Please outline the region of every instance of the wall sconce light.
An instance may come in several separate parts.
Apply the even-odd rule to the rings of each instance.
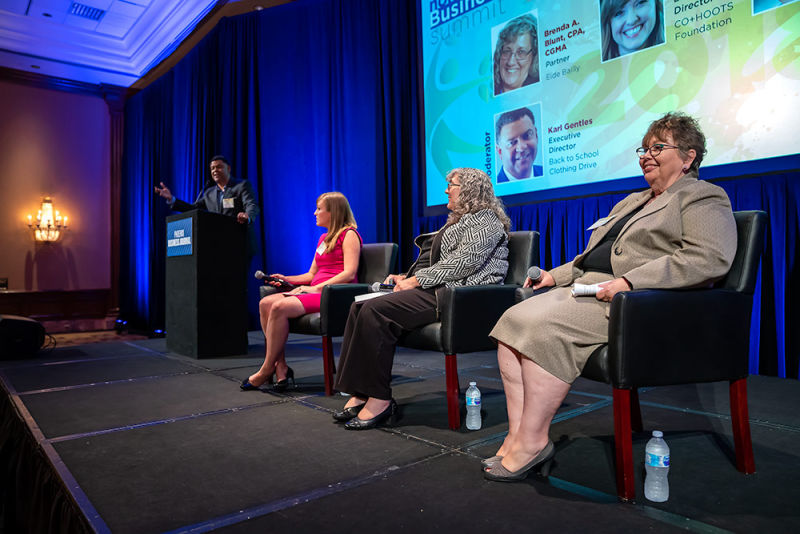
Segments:
[[[41,207],[35,219],[29,213],[28,217],[28,225],[34,232],[34,237],[36,241],[43,242],[53,242],[59,239],[62,230],[66,230],[68,226],[68,216],[62,217],[59,211],[54,209],[53,203],[51,197],[45,197],[41,203]]]

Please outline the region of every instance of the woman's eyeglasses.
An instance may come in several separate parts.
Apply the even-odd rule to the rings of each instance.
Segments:
[[[645,157],[645,155],[649,152],[651,156],[656,157],[665,149],[679,149],[680,147],[672,145],[663,144],[655,144],[649,147],[640,147],[635,150],[636,153],[639,158]]]
[[[513,55],[517,61],[522,61],[526,60],[531,53],[533,49],[525,49],[521,48],[514,51],[505,47],[501,52],[501,58],[504,60],[508,60]]]

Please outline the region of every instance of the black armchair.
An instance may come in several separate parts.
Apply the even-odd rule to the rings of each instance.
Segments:
[[[383,282],[395,265],[399,245],[392,243],[372,243],[362,245],[357,276],[360,283],[352,284],[338,284],[325,286],[322,291],[320,312],[303,315],[290,321],[290,332],[296,333],[322,336],[325,393],[329,396],[333,394],[333,376],[335,369],[332,338],[343,335],[349,310],[355,296],[368,292],[370,285],[375,282]],[[261,298],[277,291],[272,286],[261,286],[260,293]]]
[[[457,365],[457,354],[488,350],[497,347],[487,335],[504,311],[515,303],[515,292],[525,280],[527,271],[538,256],[539,233],[534,231],[510,232],[509,247],[509,269],[503,285],[486,285],[449,288],[438,293],[439,321],[410,332],[400,338],[398,345],[411,348],[443,352],[445,356],[446,384],[449,428],[455,430],[461,427],[459,405],[460,392]]]
[[[618,497],[624,501],[634,500],[635,496],[632,442],[632,430],[643,431],[637,388],[730,380],[731,413],[737,469],[746,474],[755,473],[747,406],[746,378],[748,374],[749,342],[753,294],[762,250],[767,217],[764,211],[734,212],[737,227],[738,247],[730,272],[711,289],[671,290],[640,290],[618,293],[612,301],[609,318],[609,343],[592,353],[582,372],[583,377],[613,385],[613,397],[616,471]],[[669,324],[669,329],[655,328],[651,326]]]

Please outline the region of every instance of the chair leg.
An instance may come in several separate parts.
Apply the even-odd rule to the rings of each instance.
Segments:
[[[457,354],[445,354],[446,380],[446,392],[448,412],[448,421],[450,430],[458,430],[460,427],[460,409],[459,404],[460,392],[457,365]]]
[[[632,430],[636,432],[643,432],[643,426],[640,406],[638,392],[636,388],[631,389],[631,418]]]
[[[325,395],[330,396],[334,395],[333,383],[333,375],[335,371],[335,366],[333,356],[333,349],[332,338],[329,336],[322,336],[323,358]]]
[[[736,458],[736,466],[739,471],[746,474],[751,474],[755,473],[754,458],[752,448],[747,401],[747,395],[746,378],[730,381],[729,393],[730,397],[732,424]]]
[[[624,501],[630,501],[635,499],[632,441],[631,416],[631,390],[613,388],[614,423],[616,467],[616,477],[618,497]]]

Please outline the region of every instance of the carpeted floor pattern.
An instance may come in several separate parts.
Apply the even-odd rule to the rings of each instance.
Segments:
[[[559,411],[550,434],[556,445],[556,462],[549,478],[533,475],[519,484],[501,484],[483,480],[478,460],[494,453],[506,432],[505,404],[494,352],[459,355],[459,377],[463,392],[472,379],[482,388],[483,426],[480,431],[449,431],[444,393],[444,357],[440,354],[401,349],[394,363],[393,392],[402,410],[393,422],[377,430],[350,433],[333,422],[329,414],[343,405],[345,397],[323,395],[321,347],[319,338],[291,335],[286,355],[297,376],[297,388],[280,395],[266,387],[256,392],[240,392],[238,383],[256,369],[262,359],[263,337],[251,332],[248,356],[197,360],[167,352],[164,339],[115,339],[111,342],[63,346],[34,359],[0,362],[0,378],[10,395],[20,400],[51,461],[76,480],[76,500],[92,512],[91,525],[99,532],[528,532],[600,532],[800,532],[800,412],[800,382],[755,376],[748,379],[750,415],[757,473],[746,477],[734,468],[727,384],[719,383],[639,390],[646,431],[634,435],[637,495],[635,504],[616,501],[611,394],[609,387],[579,378]],[[670,498],[666,503],[650,503],[643,498],[642,460],[649,430],[661,429],[671,449]]]

